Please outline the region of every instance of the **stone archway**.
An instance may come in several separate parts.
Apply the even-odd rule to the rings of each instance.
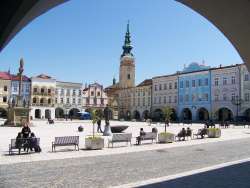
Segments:
[[[80,110],[76,108],[72,108],[69,112],[69,117],[73,119],[79,119],[80,117],[80,112],[79,114]]]
[[[185,120],[191,121],[192,119],[192,113],[190,109],[188,108],[184,108],[182,111],[182,119]]]
[[[45,119],[51,119],[51,110],[47,109],[45,111]]]
[[[248,121],[249,123],[250,119],[250,109],[249,107],[246,111],[245,109],[245,117],[246,121]]]
[[[145,110],[144,112],[143,110],[142,117],[142,118],[146,120],[150,118],[150,114],[149,110]]]
[[[6,119],[7,117],[7,110],[3,108],[0,108],[0,118],[2,118]]]
[[[207,109],[202,107],[203,108],[199,108],[197,111],[197,120],[204,121],[210,120],[209,119],[209,113]]]
[[[141,119],[140,112],[136,110],[133,112],[133,118],[137,120],[140,120]]]
[[[177,121],[178,119],[177,113],[175,109],[173,108],[171,108],[172,112],[171,117],[170,115],[170,120],[173,121]]]
[[[41,119],[41,110],[39,109],[35,109],[35,118],[37,119]]]
[[[164,121],[164,115],[162,109],[156,109],[155,111],[154,109],[153,116],[153,120],[156,121]]]
[[[55,117],[58,118],[64,118],[64,114],[65,116],[64,111],[62,108],[59,107],[55,109]]]
[[[217,119],[220,121],[228,121],[233,120],[233,112],[229,109],[225,107],[221,108],[217,111]]]

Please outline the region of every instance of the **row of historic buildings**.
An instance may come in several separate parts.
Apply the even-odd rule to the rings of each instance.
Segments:
[[[23,76],[22,81],[22,89],[21,94],[22,98],[22,102],[24,106],[29,106],[30,110],[30,119],[39,119],[73,117],[79,117],[80,114],[77,112],[82,112],[90,108],[99,109],[103,109],[107,104],[107,96],[104,91],[103,86],[97,83],[86,85],[79,83],[65,82],[59,81],[47,75],[42,74],[37,76],[29,78],[27,76]],[[8,106],[15,104],[16,99],[19,94],[19,76],[10,74],[10,72],[0,72],[0,117],[4,118],[7,116]]]
[[[108,102],[113,109],[114,117],[128,119],[145,119],[150,118],[159,120],[163,118],[163,108],[167,106],[173,109],[172,120],[202,120],[215,119],[219,120],[226,119],[244,118],[250,120],[250,74],[244,64],[239,64],[228,66],[210,67],[205,65],[205,63],[192,63],[182,70],[170,75],[160,76],[145,80],[137,86],[135,84],[135,58],[131,51],[132,47],[130,37],[129,25],[127,25],[127,30],[123,47],[123,52],[120,58],[119,83],[113,80],[113,85],[106,88],[109,101]]]

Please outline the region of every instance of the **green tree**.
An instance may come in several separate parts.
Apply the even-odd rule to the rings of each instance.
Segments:
[[[171,119],[171,117],[173,113],[172,107],[171,109],[169,106],[167,106],[163,108],[163,112],[165,119],[165,133],[166,131],[166,126],[168,125],[169,127],[169,123]]]
[[[96,110],[92,109],[90,110],[89,111],[89,112],[91,115],[92,122],[93,126],[93,130],[92,135],[94,139],[95,136],[95,125],[100,118],[98,115],[98,112]]]

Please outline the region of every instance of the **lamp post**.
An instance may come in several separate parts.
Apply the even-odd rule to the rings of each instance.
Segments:
[[[243,98],[242,100],[239,96],[235,96],[234,100],[233,98],[232,100],[232,104],[236,105],[236,120],[238,120],[239,108],[243,102]]]

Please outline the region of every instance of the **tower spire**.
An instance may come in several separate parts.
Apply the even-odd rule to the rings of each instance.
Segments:
[[[126,55],[134,56],[133,55],[131,52],[132,48],[133,48],[131,44],[131,40],[130,37],[131,39],[129,28],[129,20],[128,20],[126,33],[125,35],[125,39],[123,47],[123,52],[121,56],[122,57]]]

